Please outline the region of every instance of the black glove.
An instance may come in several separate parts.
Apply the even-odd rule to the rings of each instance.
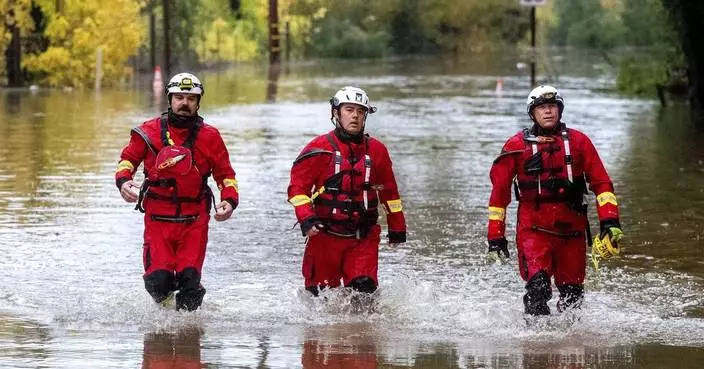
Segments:
[[[622,231],[620,223],[618,219],[608,219],[600,222],[600,233],[599,238],[602,239],[608,235],[610,242],[615,246],[613,247],[618,247],[618,244],[623,236],[623,231]]]
[[[507,247],[508,243],[505,238],[496,239],[488,240],[489,247],[488,250],[489,254],[494,253],[494,252],[500,257],[505,258],[509,258],[510,255]]]
[[[406,242],[406,232],[404,231],[393,231],[389,230],[388,233],[388,237],[389,243],[393,244],[404,243]]]
[[[300,227],[303,236],[305,237],[308,231],[309,230],[313,227],[322,228],[323,224],[321,220],[316,217],[311,217],[301,222]]]

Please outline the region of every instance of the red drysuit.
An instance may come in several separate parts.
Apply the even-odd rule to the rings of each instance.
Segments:
[[[587,136],[576,130],[567,128],[562,124],[550,133],[541,132],[536,123],[533,129],[527,129],[515,135],[508,140],[491,168],[490,177],[493,185],[489,204],[488,240],[505,238],[505,210],[511,200],[511,187],[514,182],[516,197],[519,202],[516,240],[520,273],[523,279],[528,281],[538,272],[542,270],[549,276],[554,276],[556,286],[584,284],[586,253],[585,230],[587,226],[586,209],[582,202],[586,189],[586,182],[597,198],[597,211],[600,221],[618,221],[619,213],[612,183],[592,143]]]
[[[295,212],[304,235],[315,223],[324,225],[322,232],[308,240],[303,262],[303,272],[306,288],[339,286],[342,278],[345,286],[355,279],[362,277],[370,278],[377,286],[378,249],[380,238],[380,227],[377,223],[379,203],[383,206],[387,215],[389,242],[396,243],[405,242],[406,234],[405,219],[388,151],[381,142],[368,136],[357,142],[341,139],[334,130],[312,140],[302,151],[293,164],[288,192],[289,201],[295,208]]]
[[[214,198],[206,182],[211,173],[221,193],[221,201],[229,201],[235,208],[238,202],[237,184],[226,147],[217,129],[198,119],[195,128],[177,128],[167,123],[167,119],[165,115],[148,121],[132,130],[129,144],[123,149],[116,176],[118,188],[126,181],[132,179],[137,167],[144,160],[145,184],[140,199],[145,215],[144,246],[143,258],[146,277],[158,269],[178,274],[186,268],[194,268],[199,275],[204,261],[208,234],[209,211]]]

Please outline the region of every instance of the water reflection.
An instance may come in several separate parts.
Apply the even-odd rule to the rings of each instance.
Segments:
[[[278,86],[278,82],[282,67],[279,63],[275,64],[269,65],[267,84],[266,100],[270,103],[276,102],[277,96]]]
[[[157,332],[145,333],[144,338],[143,358],[142,369],[199,369],[205,366],[201,360],[201,337],[202,331],[198,328],[188,328],[173,333],[165,332],[155,333]]]
[[[377,347],[373,336],[367,331],[372,327],[366,323],[357,324],[343,324],[319,327],[315,329],[310,329],[306,332],[309,337],[304,340],[301,358],[301,364],[304,369],[339,368],[344,369],[351,369],[355,368],[366,369],[372,369],[377,368]]]
[[[40,363],[50,357],[50,351],[48,345],[52,338],[48,327],[33,321],[27,320],[0,312],[0,356],[2,359],[3,367],[22,366],[20,363]]]

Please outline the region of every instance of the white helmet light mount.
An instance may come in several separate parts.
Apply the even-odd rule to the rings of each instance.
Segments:
[[[551,103],[558,105],[560,116],[564,109],[564,100],[562,96],[555,87],[547,85],[540,85],[532,90],[527,97],[526,104],[527,113],[533,118],[532,109],[540,105]]]
[[[343,104],[353,104],[364,107],[368,114],[377,112],[377,107],[370,105],[369,97],[365,91],[360,88],[351,86],[346,86],[335,93],[335,94],[330,100],[330,104],[333,109],[338,108]]]
[[[178,93],[183,94],[193,94],[202,97],[204,94],[204,87],[199,79],[194,75],[190,73],[178,73],[171,78],[165,89],[165,93],[167,96]]]

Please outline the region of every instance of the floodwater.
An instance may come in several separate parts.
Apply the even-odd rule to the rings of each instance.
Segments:
[[[143,289],[141,257],[142,218],[115,189],[113,172],[130,128],[155,115],[165,106],[162,98],[153,96],[150,82],[99,92],[84,90],[0,91],[0,272],[0,368],[701,368],[704,356],[704,134],[690,126],[686,105],[676,104],[662,110],[655,100],[626,98],[613,93],[614,71],[599,64],[573,68],[568,59],[556,58],[552,71],[566,99],[564,122],[590,135],[616,185],[625,235],[622,258],[606,262],[599,273],[588,270],[585,308],[576,314],[556,315],[527,326],[522,314],[523,283],[518,277],[515,256],[508,265],[487,265],[485,258],[486,207],[490,188],[488,172],[505,139],[529,123],[523,105],[530,85],[524,71],[516,70],[514,57],[479,58],[464,62],[430,59],[304,63],[284,68],[278,76],[259,66],[240,66],[227,71],[203,73],[206,91],[201,114],[223,134],[239,181],[242,201],[231,221],[213,222],[202,282],[208,290],[202,309],[189,314],[156,307]],[[351,314],[347,299],[333,292],[326,301],[312,299],[303,293],[300,266],[304,244],[286,196],[290,164],[309,139],[330,129],[328,99],[337,88],[350,84],[365,87],[380,110],[369,119],[367,131],[385,142],[391,153],[408,220],[409,242],[394,249],[382,242],[379,274],[381,287],[374,312]],[[509,210],[509,229],[514,228],[515,204]],[[497,78],[503,78],[503,90],[497,95]],[[592,230],[598,229],[592,213]]]

